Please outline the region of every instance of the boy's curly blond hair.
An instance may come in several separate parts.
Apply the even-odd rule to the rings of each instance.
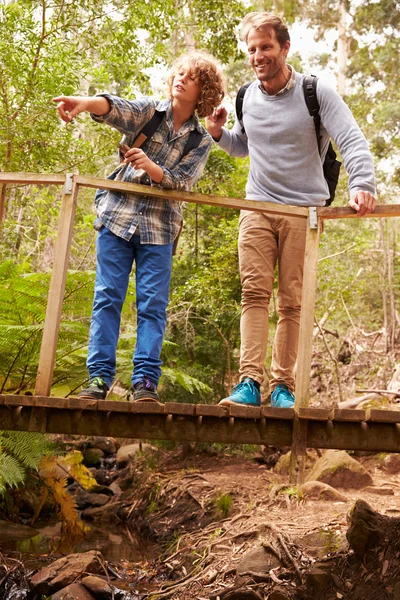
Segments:
[[[206,52],[200,51],[195,51],[183,54],[175,60],[171,68],[167,81],[169,97],[172,97],[172,88],[175,75],[178,74],[181,68],[187,69],[196,82],[200,85],[200,97],[195,109],[195,111],[200,118],[211,115],[214,109],[219,106],[225,94],[225,89],[221,66],[217,60]]]

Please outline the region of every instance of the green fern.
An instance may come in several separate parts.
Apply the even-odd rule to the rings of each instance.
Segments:
[[[43,435],[39,433],[27,432],[0,431],[0,495],[4,495],[7,488],[16,487],[25,481],[27,470],[31,469],[36,470],[44,454],[48,453],[53,448],[53,444]]]

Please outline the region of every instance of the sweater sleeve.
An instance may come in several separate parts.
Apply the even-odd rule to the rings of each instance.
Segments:
[[[348,107],[339,94],[332,88],[318,80],[317,89],[317,95],[320,106],[321,123],[338,147],[344,163],[345,168],[349,176],[348,185],[351,199],[358,191],[366,191],[376,196],[376,188],[373,159],[366,139]]]

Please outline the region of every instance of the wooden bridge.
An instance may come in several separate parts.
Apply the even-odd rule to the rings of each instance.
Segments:
[[[400,411],[317,409],[308,407],[317,273],[318,250],[322,222],[327,219],[358,218],[350,207],[311,208],[282,206],[271,203],[151,188],[151,196],[215,206],[291,215],[308,221],[304,273],[299,349],[296,382],[296,400],[294,409],[231,407],[170,403],[164,404],[99,401],[50,397],[74,219],[79,190],[82,187],[116,190],[147,196],[150,190],[147,186],[82,176],[78,174],[56,175],[24,173],[0,173],[0,220],[5,210],[1,203],[8,185],[51,185],[64,186],[56,245],[34,395],[30,396],[0,395],[0,429],[124,437],[185,441],[218,442],[240,444],[261,444],[292,447],[291,480],[301,479],[304,471],[304,459],[306,448],[329,448],[394,452],[400,452]],[[400,205],[378,205],[372,215],[362,218],[400,217]]]
[[[297,415],[293,409],[282,409],[265,406],[258,408],[239,406],[224,407],[211,405],[172,403],[159,404],[154,402],[135,403],[122,401],[92,400],[33,396],[0,395],[0,428],[9,430],[36,431],[44,433],[64,433],[82,435],[131,437],[141,439],[155,439],[185,442],[219,442],[229,444],[248,444],[271,445],[279,447],[292,445],[294,441],[294,424],[298,418],[297,447],[325,449],[329,448],[391,452],[400,452],[400,411],[378,410],[361,410],[300,408]]]

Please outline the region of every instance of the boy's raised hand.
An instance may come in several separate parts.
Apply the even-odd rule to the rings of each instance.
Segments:
[[[57,110],[62,120],[67,123],[71,122],[78,114],[87,110],[88,102],[88,98],[76,96],[66,97],[68,96],[59,96],[54,98],[53,97],[53,102],[58,102]]]

